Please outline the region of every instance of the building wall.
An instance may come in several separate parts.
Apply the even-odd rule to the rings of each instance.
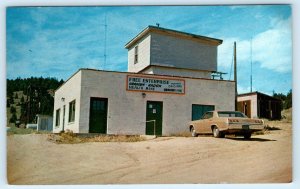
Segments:
[[[210,79],[211,77],[211,72],[205,71],[201,71],[182,69],[171,68],[159,67],[151,66],[143,71],[142,73],[150,74],[163,75],[177,76],[184,77],[202,78],[205,78]]]
[[[128,72],[138,72],[142,70],[151,64],[152,65],[166,66],[171,67],[191,69],[213,71],[217,71],[217,46],[213,45],[205,44],[195,41],[172,36],[155,33],[151,33],[146,36],[140,40],[137,44],[128,49]],[[138,63],[134,64],[135,47],[138,46]],[[193,77],[194,73],[190,70],[190,77]]]
[[[56,133],[62,131],[63,127],[63,106],[65,105],[66,108],[65,113],[65,119],[64,130],[68,129],[73,131],[74,132],[79,132],[79,121],[81,104],[81,72],[79,71],[72,77],[67,81],[55,92],[54,103],[53,124],[53,132]],[[75,121],[73,122],[69,122],[69,103],[74,100],[75,100]],[[56,125],[56,110],[60,109],[60,123],[57,127]]]
[[[128,72],[138,72],[143,69],[149,65],[150,65],[150,48],[151,36],[149,35],[147,35],[138,43],[134,46],[132,48],[128,49]],[[135,64],[134,62],[135,52],[135,47],[138,46],[138,63]]]
[[[203,70],[213,71],[217,71],[217,46],[205,44],[191,40],[155,33],[152,33],[151,36],[151,65],[171,66],[172,67]]]
[[[147,101],[163,101],[163,135],[168,135],[184,131],[187,131],[187,126],[192,116],[192,104],[215,105],[215,109],[220,110],[234,110],[234,82],[213,80],[184,78],[186,91],[185,95],[145,92],[146,96],[144,99],[141,92],[126,91],[126,82],[128,73],[111,72],[107,72],[92,70],[81,70],[62,87],[56,92],[55,103],[55,111],[58,107],[62,107],[61,97],[66,95],[66,102],[75,98],[81,98],[76,105],[76,117],[78,118],[80,110],[80,120],[76,119],[76,123],[67,127],[75,132],[88,133],[89,129],[89,119],[90,97],[108,98],[107,134],[145,134],[146,108]],[[81,77],[81,91],[77,82]],[[69,92],[72,85],[72,93]],[[157,77],[154,74],[150,77]],[[78,107],[80,103],[80,108]]]
[[[248,96],[243,96],[237,97],[237,101],[239,102],[249,100],[251,101],[251,118],[257,118],[258,116],[258,114],[257,109],[258,111],[257,104],[257,95],[250,95]]]
[[[257,94],[258,106],[258,113],[259,117],[263,118],[272,119],[277,119],[277,120],[281,119],[281,107],[282,105],[280,100],[274,98],[264,94],[260,93]]]

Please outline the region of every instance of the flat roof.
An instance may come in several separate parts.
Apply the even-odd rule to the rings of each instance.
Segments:
[[[128,49],[135,44],[145,36],[152,32],[157,33],[162,33],[167,35],[171,35],[185,38],[195,40],[197,40],[204,43],[207,43],[218,46],[218,45],[222,44],[223,40],[209,37],[193,34],[175,30],[164,28],[150,25],[142,31],[135,37],[128,42],[124,47]]]
[[[275,100],[277,100],[281,101],[281,100],[275,97],[273,97],[269,95],[256,91],[252,92],[236,95],[238,96],[236,97],[241,97],[255,95],[261,95],[266,96]]]

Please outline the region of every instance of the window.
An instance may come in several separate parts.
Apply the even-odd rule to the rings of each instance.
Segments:
[[[218,116],[221,117],[248,117],[243,114],[244,113],[238,112],[227,112],[223,111],[225,112],[218,112]]]
[[[75,100],[73,100],[73,101],[69,103],[69,122],[74,122],[75,120]]]
[[[134,52],[135,50],[134,54],[135,52],[134,57],[134,64],[138,63],[138,46],[136,46]]]
[[[215,108],[215,106],[213,105],[208,105],[196,104],[192,104],[192,121],[195,120],[197,120],[202,119],[204,114],[209,111],[213,111]]]
[[[55,126],[59,126],[60,124],[60,109],[57,109],[56,112],[56,117]]]
[[[206,112],[203,117],[202,119],[208,119],[213,117],[213,112]]]

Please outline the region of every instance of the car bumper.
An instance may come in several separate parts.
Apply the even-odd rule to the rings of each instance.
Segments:
[[[225,131],[229,133],[240,132],[251,132],[260,131],[264,129],[264,125],[260,124],[230,124],[226,129],[222,129],[222,131]]]

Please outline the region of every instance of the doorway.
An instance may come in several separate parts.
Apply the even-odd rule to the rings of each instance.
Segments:
[[[163,106],[163,102],[155,101],[147,101],[146,114],[146,135],[157,135],[161,136],[162,134],[162,118]]]
[[[108,99],[106,98],[96,98],[92,97],[90,101],[90,112],[89,129],[89,133],[97,133],[106,134],[107,132],[107,113]]]

